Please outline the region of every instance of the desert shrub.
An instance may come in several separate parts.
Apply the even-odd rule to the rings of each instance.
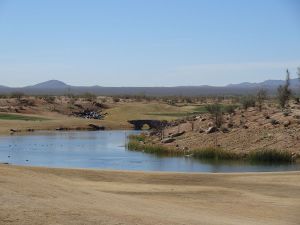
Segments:
[[[290,114],[290,112],[288,111],[284,111],[283,114],[285,117],[289,116]]]
[[[172,106],[176,105],[177,101],[174,99],[170,99],[166,100],[167,104],[172,105]]]
[[[194,99],[190,97],[185,97],[184,100],[184,102],[188,103],[191,104],[189,103],[194,103]]]
[[[15,98],[19,100],[24,96],[25,96],[25,94],[21,92],[12,92],[11,94],[11,98]]]
[[[267,98],[267,91],[263,89],[262,89],[258,90],[258,91],[256,95],[256,98],[257,104],[259,111],[262,111],[262,107],[264,102]]]
[[[239,106],[235,105],[227,105],[223,106],[224,113],[225,112],[231,114],[235,112],[235,109]]]
[[[250,107],[255,107],[256,101],[255,97],[253,96],[243,96],[240,101],[241,104],[244,109],[248,109]]]
[[[252,151],[250,152],[248,157],[250,161],[257,162],[265,162],[269,163],[284,162],[291,162],[295,160],[293,157],[293,154],[289,151],[285,151],[273,149],[261,149],[263,150],[258,150]]]
[[[76,95],[72,93],[67,93],[63,95],[71,99],[76,98]]]
[[[288,69],[287,72],[286,81],[284,85],[280,85],[277,90],[277,97],[279,105],[281,108],[285,108],[290,98],[292,93],[291,94],[290,85],[290,75]]]
[[[47,102],[47,103],[52,104],[54,103],[56,98],[54,97],[56,96],[43,96],[42,99]]]
[[[96,100],[97,96],[91,93],[87,92],[83,94],[79,97],[83,98],[86,102],[87,101],[91,102]]]
[[[22,105],[29,106],[35,106],[35,101],[31,99],[20,99],[19,101]]]
[[[0,99],[7,99],[8,97],[8,95],[4,94],[0,94]]]
[[[298,79],[300,82],[300,67],[298,67],[297,70]]]
[[[216,103],[214,104],[206,105],[205,108],[211,115],[212,116],[214,121],[214,125],[219,128],[220,127],[222,126],[223,122],[223,117],[222,106],[220,104]]]
[[[113,97],[113,102],[118,103],[116,102],[120,102],[120,98],[116,97]]]

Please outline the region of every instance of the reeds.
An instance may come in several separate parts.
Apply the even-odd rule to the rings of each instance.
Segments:
[[[196,149],[184,150],[177,148],[169,146],[158,144],[154,144],[146,143],[147,139],[145,135],[133,135],[129,136],[128,149],[136,151],[142,151],[146,153],[150,153],[154,154],[172,156],[180,156],[189,155],[194,158],[214,160],[241,160],[248,161],[256,163],[290,163],[296,160],[295,155],[291,152],[287,150],[267,149],[261,149],[250,151],[249,153],[229,151],[219,147],[212,147],[200,148]]]
[[[286,151],[274,149],[263,149],[259,150],[251,151],[248,156],[249,160],[252,162],[257,162],[276,163],[281,163],[285,162],[287,163],[295,161],[296,157],[294,157],[293,153],[289,151]]]
[[[192,153],[193,157],[198,158],[204,159],[223,160],[232,160],[241,159],[243,158],[241,154],[237,154],[237,153],[231,151],[227,151],[219,147],[216,148],[212,147],[207,147],[209,148],[204,148],[193,150]]]

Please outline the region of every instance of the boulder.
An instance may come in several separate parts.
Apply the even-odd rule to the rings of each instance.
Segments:
[[[67,130],[67,128],[61,127],[54,129],[57,131],[63,131]]]
[[[283,122],[284,127],[287,127],[292,123],[288,120]]]
[[[162,140],[161,139],[161,143],[171,143],[175,141],[177,139],[173,138],[166,138]]]
[[[169,137],[172,138],[178,137],[184,134],[186,132],[184,131],[176,133],[173,134],[170,134]]]
[[[300,119],[300,115],[298,114],[297,114],[293,116],[295,119]]]
[[[218,131],[218,128],[214,126],[210,127],[209,127],[206,132],[208,134],[213,133]]]
[[[248,129],[250,127],[247,125],[243,125],[244,130],[245,129]]]
[[[280,123],[279,121],[275,119],[271,119],[270,122],[272,125],[276,125]]]
[[[17,132],[21,132],[21,130],[15,129],[11,129],[9,130],[13,133]]]
[[[91,128],[89,129],[96,130],[105,130],[105,127],[103,126],[99,126],[92,124],[87,125]]]
[[[228,128],[224,127],[222,127],[221,130],[223,133],[229,133],[230,131]]]
[[[229,122],[227,126],[229,127],[227,128],[231,128],[235,125],[234,124],[230,122],[230,124]]]
[[[200,128],[199,131],[199,133],[204,133],[206,131],[204,129]]]

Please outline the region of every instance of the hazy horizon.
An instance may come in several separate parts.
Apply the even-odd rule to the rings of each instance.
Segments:
[[[40,1],[0,0],[0,67],[1,85],[13,87],[22,87],[54,79],[76,86],[137,86],[141,87],[160,86],[196,86],[205,85],[220,86],[245,82],[261,82],[268,79],[281,80],[285,78],[286,69],[290,69],[292,78],[296,78],[296,68],[300,66],[300,1],[294,0],[239,1],[235,0],[224,1],[218,0],[186,0],[145,1],[131,0],[92,1],[50,0]]]

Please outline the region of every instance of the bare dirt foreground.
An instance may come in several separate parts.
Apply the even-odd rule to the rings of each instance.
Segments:
[[[154,173],[107,171],[21,167],[6,165],[0,165],[0,224],[20,224],[24,225],[47,224],[80,224],[84,225],[91,224],[115,225],[128,224],[178,224],[182,225],[201,224],[207,225],[214,224],[235,224],[239,225],[254,224],[281,224],[300,224],[300,172],[274,173],[228,174],[195,174],[173,173]]]

